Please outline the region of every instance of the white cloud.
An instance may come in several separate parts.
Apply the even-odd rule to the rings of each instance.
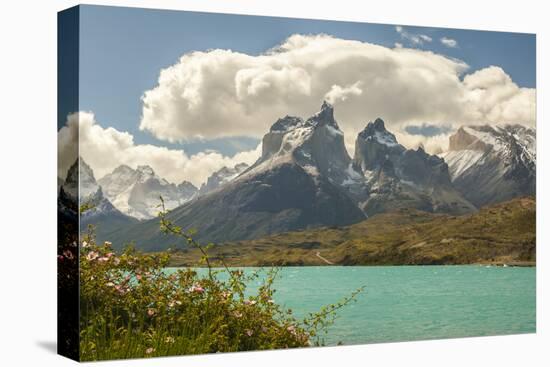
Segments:
[[[325,96],[325,99],[332,104],[338,101],[344,101],[348,99],[348,97],[355,96],[360,96],[363,92],[360,86],[361,82],[360,81],[353,84],[343,87],[337,85],[333,85],[330,90]]]
[[[419,35],[419,36],[423,41],[428,42],[432,42],[432,38],[426,35],[422,34]]]
[[[425,42],[432,42],[432,38],[427,35],[423,34],[418,34],[410,33],[407,31],[401,26],[396,26],[395,28],[396,32],[400,34],[401,38],[410,41],[412,44],[417,45],[421,45]]]
[[[520,123],[533,125],[535,121],[535,90],[518,87],[504,71],[497,67],[487,68],[465,76],[468,67],[464,62],[428,51],[406,48],[390,48],[363,42],[340,39],[325,35],[293,35],[281,45],[257,56],[253,56],[228,50],[215,50],[185,54],[175,65],[161,71],[157,87],[144,93],[141,128],[161,139],[177,141],[199,138],[215,138],[231,136],[262,137],[276,119],[288,114],[307,117],[317,111],[324,98],[331,99],[335,106],[336,117],[345,133],[347,146],[352,148],[356,135],[368,121],[380,117],[384,119],[388,128],[395,132],[401,132],[409,124],[443,124],[453,127],[465,124],[500,123]]]
[[[518,87],[501,67],[491,66],[464,77],[463,83],[467,92],[465,94],[465,104],[464,115],[468,120],[477,121],[486,121],[491,123],[508,122],[518,122],[533,126],[536,118],[536,100],[535,89],[525,88]]]
[[[398,142],[409,148],[415,149],[419,146],[422,145],[425,151],[434,154],[438,154],[448,149],[448,143],[450,134],[441,134],[433,136],[412,135],[407,133],[403,131],[397,131],[395,135]]]
[[[216,152],[202,152],[189,156],[182,150],[173,149],[147,144],[136,144],[132,135],[126,132],[119,131],[111,127],[105,128],[98,124],[92,112],[80,112],[69,115],[65,126],[58,131],[59,154],[60,158],[58,176],[64,178],[70,166],[74,163],[75,158],[74,147],[78,136],[80,154],[93,170],[97,180],[123,163],[134,168],[138,165],[150,165],[156,173],[170,181],[176,183],[186,180],[198,185],[205,181],[210,174],[224,166],[232,166],[241,162],[251,164],[261,155],[261,145],[253,151],[241,152],[232,157],[228,157]]]
[[[451,48],[455,48],[458,47],[458,42],[455,40],[450,38],[444,37],[443,36],[440,40],[441,43],[446,46]]]

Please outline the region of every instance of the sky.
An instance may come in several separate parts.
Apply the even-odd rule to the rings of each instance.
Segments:
[[[236,154],[249,154],[241,159],[253,162],[262,134],[276,119],[289,113],[306,117],[316,111],[324,98],[335,104],[335,113],[350,145],[360,126],[380,115],[409,146],[428,138],[440,142],[447,138],[455,125],[460,123],[511,122],[534,124],[533,114],[515,111],[532,109],[536,85],[535,64],[535,35],[526,34],[328,21],[96,6],[80,6],[80,78],[79,107],[96,139],[111,139],[129,152],[155,150],[160,156],[150,162],[162,166],[161,147],[171,155],[175,166],[157,167],[175,181],[186,178],[198,184],[210,170],[223,164],[232,164]],[[58,114],[58,126],[65,126],[69,112],[62,104]],[[196,168],[189,167],[189,162],[174,162],[197,157]],[[170,174],[175,168],[187,168],[188,174]],[[448,94],[454,102],[438,101]],[[433,86],[434,94],[421,94]],[[112,168],[99,168],[102,175]],[[405,96],[402,101],[391,95]],[[131,164],[141,163],[119,158]],[[200,170],[201,161],[207,170]],[[111,153],[120,158],[125,154]],[[89,147],[98,147],[98,141]],[[413,91],[417,84],[420,92]]]

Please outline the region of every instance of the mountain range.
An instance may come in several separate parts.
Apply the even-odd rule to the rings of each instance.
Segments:
[[[80,228],[81,232],[85,231],[89,224],[95,225],[97,238],[103,238],[112,233],[127,227],[138,222],[138,220],[125,214],[120,211],[104,196],[102,187],[97,183],[92,170],[84,160],[80,156],[69,169],[66,178],[60,187],[58,203],[58,213],[64,213],[65,217],[74,216],[77,212],[80,213]],[[85,206],[86,210],[82,210]]]
[[[140,248],[149,251],[159,250],[174,246],[174,240],[160,234],[158,219],[150,219],[156,211],[157,197],[162,194],[171,210],[168,218],[183,228],[197,230],[196,238],[201,241],[219,243],[252,239],[279,233],[323,227],[339,227],[357,223],[377,214],[408,208],[427,212],[460,215],[477,211],[481,206],[535,193],[535,131],[519,125],[495,126],[464,126],[450,137],[449,150],[439,155],[428,154],[423,148],[409,149],[400,144],[381,119],[369,122],[356,138],[354,157],[350,157],[344,145],[344,135],[334,117],[334,108],[324,101],[319,112],[306,119],[294,116],[286,116],[275,121],[263,138],[261,157],[251,166],[240,164],[233,167],[225,167],[211,175],[199,190],[188,183],[172,184],[157,176],[150,167],[142,166],[135,169],[125,166],[119,167],[98,182],[108,200],[112,202],[115,209],[132,220],[109,233],[104,238],[120,245],[134,240]]]
[[[170,183],[165,179],[158,176],[150,166],[138,166],[137,169],[133,169],[126,165],[121,165],[98,181],[106,196],[118,210],[127,215],[139,219],[150,219],[156,217],[159,209],[159,197],[162,196],[167,209],[172,209],[181,205],[190,200],[198,194],[198,190],[194,185],[189,182],[185,181],[177,185]]]

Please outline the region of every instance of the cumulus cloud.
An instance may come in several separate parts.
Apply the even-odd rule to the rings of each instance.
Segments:
[[[462,61],[428,51],[401,47],[390,48],[364,42],[336,38],[326,35],[293,35],[281,44],[259,55],[250,55],[229,50],[214,50],[184,54],[175,65],[161,71],[156,88],[144,92],[140,129],[150,132],[158,138],[173,142],[203,138],[207,139],[234,136],[262,137],[276,119],[288,114],[307,117],[317,111],[323,99],[330,99],[334,104],[336,117],[346,135],[346,143],[352,153],[354,138],[367,122],[378,117],[385,119],[388,128],[405,136],[405,126],[426,123],[456,127],[463,124],[506,123],[520,123],[533,125],[535,121],[535,89],[519,88],[501,68],[491,67],[466,75],[469,66]],[[399,26],[395,29],[402,34],[405,30]]]
[[[200,185],[210,174],[224,166],[231,166],[243,162],[251,164],[261,155],[261,145],[254,150],[241,152],[231,157],[225,156],[217,152],[207,151],[188,156],[183,150],[173,149],[147,144],[136,144],[131,133],[119,131],[111,127],[105,128],[98,124],[93,113],[87,112],[80,112],[69,115],[65,126],[58,131],[59,157],[58,173],[59,177],[64,178],[69,168],[75,162],[75,142],[79,140],[79,151],[84,160],[92,167],[97,180],[123,163],[135,169],[138,165],[149,165],[162,177],[174,183],[179,183],[186,179],[196,185]]]
[[[441,43],[446,46],[451,48],[455,48],[458,47],[458,42],[455,40],[450,38],[444,37],[443,36],[440,40]]]
[[[469,107],[464,109],[464,116],[467,121],[486,121],[491,123],[508,122],[522,123],[530,126],[534,126],[536,117],[536,100],[535,89],[525,88],[518,87],[512,80],[509,75],[505,73],[503,68],[493,66],[477,71],[464,77],[463,85],[466,91],[465,95],[464,104]]]
[[[360,96],[363,92],[360,86],[361,82],[360,81],[350,85],[343,87],[337,85],[333,85],[330,90],[325,96],[325,99],[332,104],[338,101],[345,101],[348,97],[355,96]]]

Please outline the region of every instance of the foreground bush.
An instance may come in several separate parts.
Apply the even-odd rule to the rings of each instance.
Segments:
[[[123,253],[115,254],[109,242],[99,245],[95,243],[93,235],[88,235],[81,244],[80,259],[80,354],[82,360],[95,360],[191,354],[302,347],[322,344],[322,337],[336,317],[336,311],[355,299],[359,289],[340,302],[326,307],[302,320],[295,319],[291,310],[284,310],[273,301],[273,284],[277,273],[276,269],[269,270],[263,277],[258,274],[246,276],[242,270],[233,269],[218,270],[211,268],[206,250],[193,240],[189,234],[174,226],[161,213],[161,226],[164,231],[179,237],[189,245],[200,247],[204,254],[206,272],[198,272],[192,269],[182,269],[170,274],[165,268],[169,260],[169,254],[154,255],[142,254],[129,247]],[[252,295],[247,286],[254,279],[262,284]]]

